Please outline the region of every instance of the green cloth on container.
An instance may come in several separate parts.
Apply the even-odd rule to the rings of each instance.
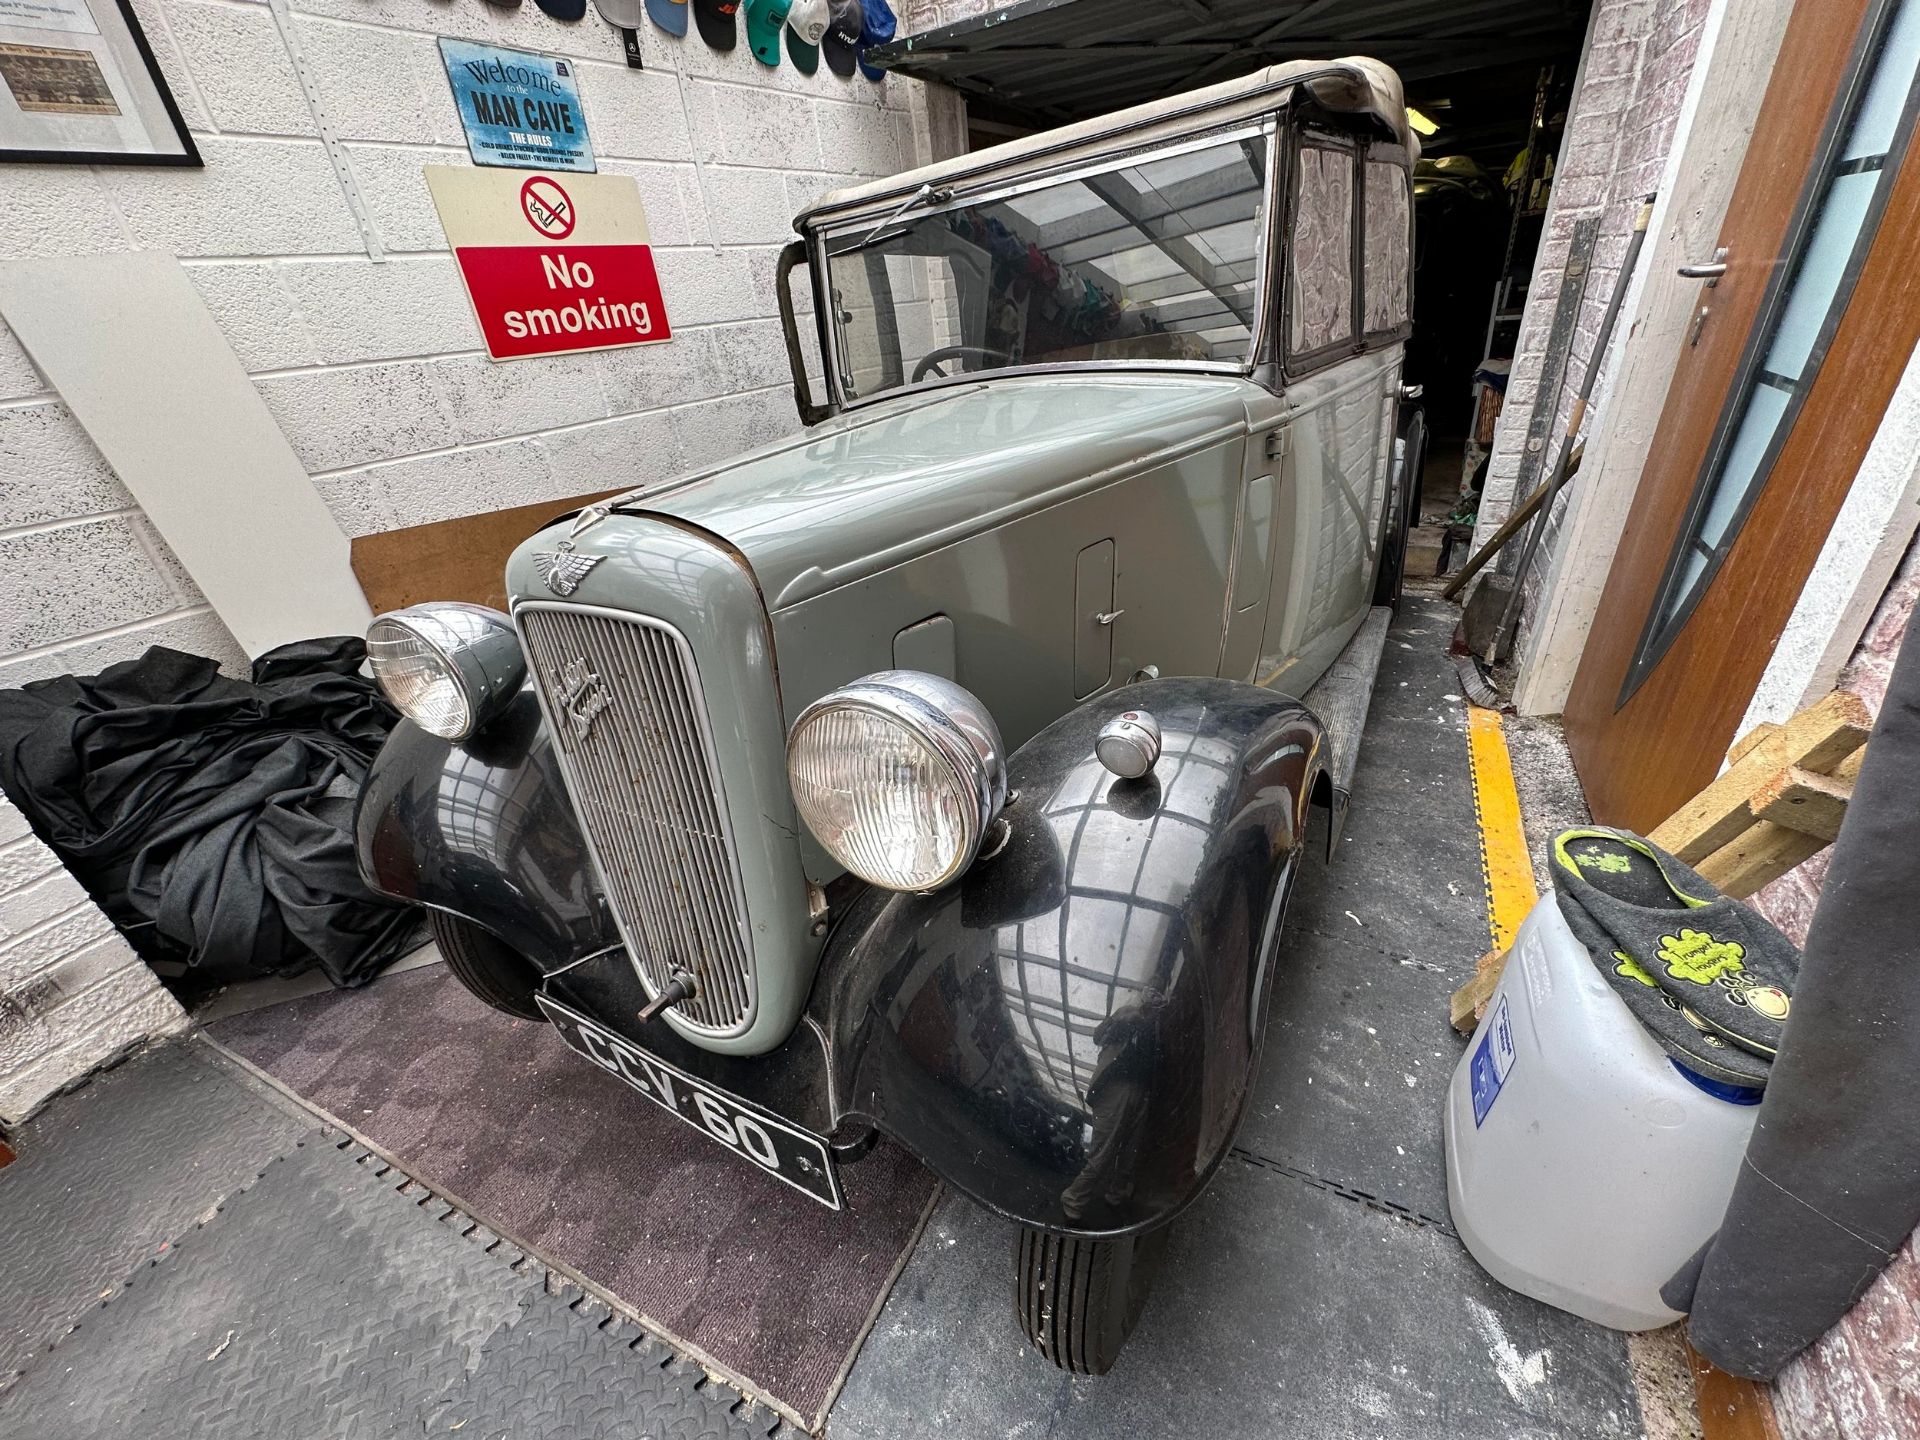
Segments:
[[[1764,1087],[1789,1014],[1801,959],[1797,948],[1753,909],[1720,893],[1697,872],[1648,841],[1628,831],[1593,827],[1564,831],[1552,841],[1552,869],[1559,906],[1572,932],[1639,1020],[1677,1060],[1707,1078],[1748,1087]]]

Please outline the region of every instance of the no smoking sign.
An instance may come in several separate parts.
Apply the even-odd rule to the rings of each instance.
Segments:
[[[571,198],[558,182],[547,176],[535,175],[521,185],[520,197],[522,210],[529,222],[539,234],[548,239],[565,239],[573,232],[575,221]]]
[[[554,175],[465,167],[426,167],[424,174],[492,358],[508,359],[657,343],[672,338],[637,185],[630,177],[582,174]]]

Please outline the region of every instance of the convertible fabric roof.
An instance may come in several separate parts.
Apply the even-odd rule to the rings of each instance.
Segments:
[[[1021,0],[981,16],[913,35],[866,52],[873,63],[915,78],[943,81],[966,94],[974,114],[1037,128],[1055,126],[1205,86],[1264,66],[1300,58],[1365,54],[1392,66],[1404,83],[1409,101],[1440,119],[1443,129],[1424,146],[1429,154],[1476,153],[1486,164],[1501,166],[1524,137],[1535,79],[1542,65],[1573,63],[1583,44],[1591,0]]]
[[[1301,60],[1262,69],[1239,79],[1221,82],[983,149],[969,152],[900,174],[829,192],[796,219],[796,229],[826,212],[853,213],[929,186],[1020,177],[1042,159],[1055,166],[1110,147],[1115,137],[1124,134],[1130,145],[1173,138],[1193,130],[1274,111],[1289,103],[1293,93],[1302,89],[1327,110],[1356,116],[1393,134],[1417,156],[1419,145],[1406,124],[1404,101],[1397,76],[1378,62],[1361,56],[1337,60]]]

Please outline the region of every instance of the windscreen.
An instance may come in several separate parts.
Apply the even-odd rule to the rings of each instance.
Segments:
[[[825,239],[837,379],[847,400],[939,377],[1024,365],[1103,361],[1242,363],[1250,351],[1263,249],[1269,137],[1257,131],[1110,169],[1049,181],[996,198],[935,208],[915,201],[889,219],[834,232]]]

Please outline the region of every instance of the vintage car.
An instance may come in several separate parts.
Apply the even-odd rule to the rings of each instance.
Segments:
[[[1397,587],[1423,430],[1400,376],[1411,296],[1411,139],[1396,76],[1371,60],[1296,63],[827,195],[798,219],[779,277],[801,432],[704,472],[656,480],[540,530],[509,561],[510,614],[448,602],[380,616],[368,634],[373,671],[404,716],[372,771],[358,817],[361,868],[376,891],[424,906],[449,967],[478,997],[510,1015],[549,1020],[569,1046],[773,1178],[837,1209],[841,1171],[884,1134],[970,1198],[1017,1223],[1016,1308],[1033,1343],[1064,1368],[1104,1372],[1137,1316],[1169,1226],[1227,1156],[1255,1073],[1284,914],[1313,804],[1343,805],[1323,720],[1299,700]]]

